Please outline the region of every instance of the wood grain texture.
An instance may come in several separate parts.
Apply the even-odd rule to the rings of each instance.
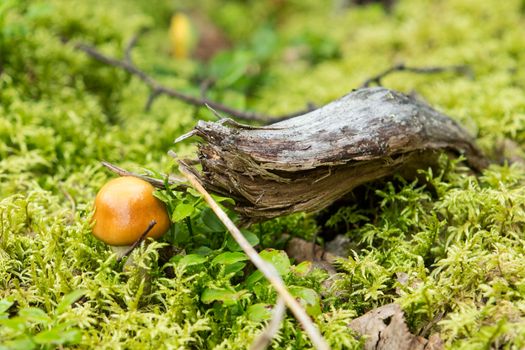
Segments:
[[[192,170],[208,190],[236,199],[237,211],[252,222],[300,211],[308,212],[323,209],[359,185],[399,172],[410,175],[417,169],[432,166],[441,150],[457,155],[464,154],[470,167],[477,171],[487,166],[487,161],[468,134],[458,123],[415,98],[380,87],[357,90],[321,108],[303,115],[267,126],[256,127],[240,124],[228,119],[217,122],[200,121],[189,135],[198,135],[202,140],[199,146],[199,155],[202,171]]]

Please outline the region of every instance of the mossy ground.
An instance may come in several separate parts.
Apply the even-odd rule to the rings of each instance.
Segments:
[[[170,0],[97,1],[39,0],[3,0],[0,5],[0,348],[54,348],[58,346],[85,348],[207,348],[228,349],[245,348],[264,326],[266,305],[276,302],[271,288],[252,269],[200,201],[164,191],[159,194],[179,216],[191,215],[193,236],[188,235],[187,219],[177,222],[166,239],[135,252],[138,269],[122,269],[109,249],[91,236],[89,219],[95,194],[111,175],[99,165],[103,159],[133,170],[176,171],[167,150],[191,155],[191,144],[173,146],[172,139],[189,130],[198,118],[214,119],[213,114],[161,96],[147,113],[143,108],[149,91],[140,81],[119,70],[96,62],[63,40],[90,42],[109,55],[120,56],[127,41],[143,26],[151,27],[132,54],[136,63],[165,84],[197,95],[199,78],[212,76],[218,81],[208,95],[231,106],[277,114],[303,108],[306,103],[324,104],[359,86],[364,79],[400,61],[417,66],[468,64],[474,77],[446,73],[434,75],[395,74],[383,81],[386,86],[406,92],[414,91],[468,128],[489,157],[499,160],[503,144],[513,144],[512,157],[522,156],[525,139],[525,3],[520,0],[422,0],[400,0],[389,14],[378,4],[336,11],[332,1],[198,1],[195,5],[223,30],[235,47],[207,65],[170,58],[167,35],[170,16],[178,6]],[[398,178],[366,188],[367,199],[341,211],[329,220],[333,227],[344,227],[355,248],[339,266],[340,276],[328,291],[321,285],[328,275],[320,271],[306,272],[305,266],[291,267],[279,253],[266,252],[280,262],[284,278],[300,298],[308,304],[322,332],[334,349],[361,347],[361,341],[345,327],[350,320],[372,308],[397,300],[402,305],[412,332],[425,335],[438,332],[449,349],[525,348],[525,169],[519,165],[494,165],[477,177],[456,162],[443,158],[441,171],[424,171],[427,182],[411,183]],[[251,227],[251,237],[261,248],[274,246],[282,232],[309,237],[319,229],[310,216],[298,215]],[[273,344],[274,348],[293,349],[309,348],[310,342],[290,315]],[[184,199],[189,206],[176,207]]]

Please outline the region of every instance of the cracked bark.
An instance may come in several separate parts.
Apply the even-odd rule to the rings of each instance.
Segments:
[[[411,177],[420,169],[434,165],[438,155],[443,151],[455,155],[465,155],[468,165],[477,172],[487,166],[487,161],[470,136],[458,123],[415,98],[380,87],[357,90],[321,108],[297,117],[266,126],[256,127],[240,124],[229,119],[218,122],[199,121],[195,127],[187,136],[199,136],[202,140],[198,150],[202,171],[191,169],[208,190],[236,199],[236,210],[249,221],[257,221],[301,211],[310,212],[323,209],[359,185],[396,173]]]

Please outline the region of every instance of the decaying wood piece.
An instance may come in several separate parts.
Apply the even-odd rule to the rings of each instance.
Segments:
[[[209,191],[235,198],[237,212],[253,222],[300,211],[310,212],[323,209],[359,185],[399,172],[415,174],[415,169],[431,166],[441,151],[465,155],[468,163],[475,171],[486,167],[486,160],[466,131],[453,120],[412,97],[380,87],[357,90],[321,108],[297,117],[266,126],[256,127],[240,124],[228,119],[217,122],[199,121],[193,131],[179,139],[196,135],[204,141],[199,145],[199,155],[202,171],[191,169]]]

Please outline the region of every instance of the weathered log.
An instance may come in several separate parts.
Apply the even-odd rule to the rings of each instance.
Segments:
[[[199,146],[199,155],[202,171],[192,168],[194,172],[208,190],[236,199],[236,211],[252,222],[300,211],[310,212],[323,209],[359,185],[399,172],[413,175],[415,169],[424,168],[434,164],[437,155],[442,151],[465,156],[470,167],[478,171],[486,166],[487,161],[466,131],[453,120],[422,102],[412,97],[380,87],[357,90],[321,108],[294,118],[266,126],[256,127],[239,124],[229,119],[218,122],[199,121],[193,131],[183,137],[197,135],[204,141]]]

